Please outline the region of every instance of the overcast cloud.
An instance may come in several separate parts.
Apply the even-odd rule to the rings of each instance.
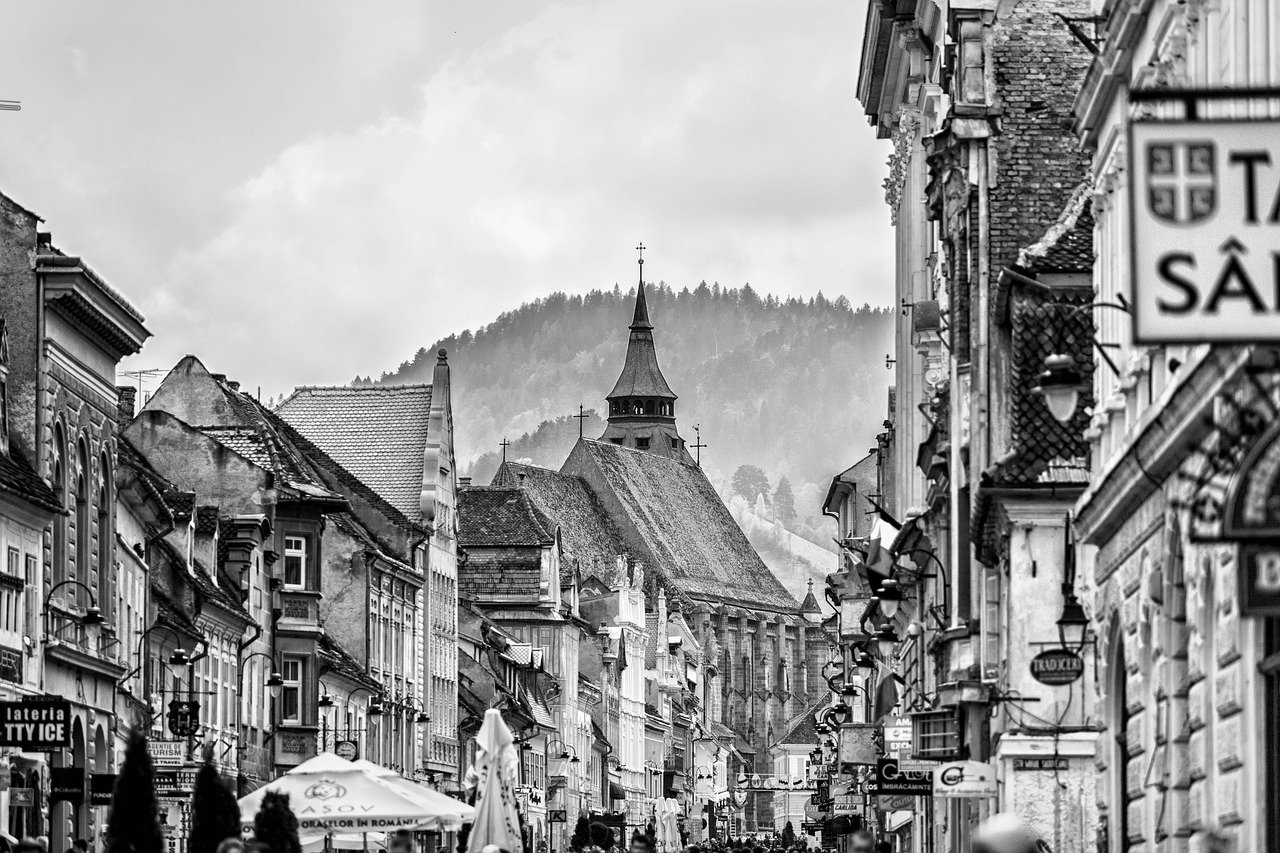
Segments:
[[[62,250],[82,255],[143,311],[155,336],[130,366],[168,368],[187,351],[267,395],[303,383],[336,383],[389,369],[441,335],[480,325],[540,294],[633,284],[637,240],[648,245],[646,277],[681,287],[703,279],[783,294],[845,296],[857,304],[891,302],[892,238],[881,188],[889,146],[875,139],[854,96],[864,4],[837,0],[501,2],[256,3],[84,2],[6,4],[0,33],[0,98],[22,99],[21,113],[0,113],[0,189],[44,216]]]

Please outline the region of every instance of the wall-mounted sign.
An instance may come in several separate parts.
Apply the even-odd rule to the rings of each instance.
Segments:
[[[877,809],[883,812],[906,811],[913,811],[915,808],[915,797],[908,795],[890,795],[877,797]]]
[[[1030,665],[1031,674],[1037,681],[1049,685],[1064,685],[1073,683],[1083,675],[1085,667],[1084,661],[1078,654],[1062,648],[1049,648],[1032,658]]]
[[[875,789],[868,792],[879,796],[901,794],[930,797],[933,790],[932,765],[915,766],[910,762],[894,758],[882,758],[877,761],[875,780]]]
[[[147,751],[154,765],[161,766],[176,766],[182,764],[186,756],[186,741],[181,739],[165,739],[153,738],[147,740]]]
[[[48,751],[71,747],[71,706],[69,701],[37,699],[29,699],[15,702],[0,702],[0,746],[15,747],[24,751]]]
[[[1060,756],[1049,758],[1015,758],[1012,762],[1012,768],[1015,772],[1032,771],[1066,771],[1069,767],[1069,758]]]
[[[1280,541],[1269,543],[1242,543],[1240,548],[1239,569],[1237,573],[1240,611],[1243,616],[1280,616]]]
[[[81,804],[84,800],[86,784],[86,773],[84,767],[71,767],[67,768],[50,768],[51,777],[50,802],[66,801],[75,804]]]
[[[97,806],[109,806],[112,800],[117,774],[108,773],[104,774],[95,773],[90,776],[90,805]]]
[[[337,742],[335,749],[335,754],[342,758],[352,761],[356,760],[359,756],[359,749],[356,742],[347,740]]]
[[[885,754],[890,757],[907,758],[912,754],[912,721],[910,716],[886,717],[884,722],[883,737]]]
[[[1137,121],[1130,124],[1130,239],[1132,262],[1134,340],[1140,344],[1280,341],[1280,269],[1272,254],[1280,251],[1280,127],[1273,121]]]
[[[974,798],[995,797],[997,793],[995,768],[989,764],[973,761],[962,761],[943,764],[933,770],[933,797],[938,798]]]
[[[10,808],[31,807],[34,805],[34,789],[25,787],[11,787],[9,791],[10,798],[9,802]]]

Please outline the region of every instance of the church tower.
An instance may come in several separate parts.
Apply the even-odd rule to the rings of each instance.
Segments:
[[[624,366],[614,388],[608,395],[608,425],[600,440],[688,462],[693,461],[677,431],[675,421],[675,403],[677,396],[669,387],[659,368],[648,311],[643,280],[643,247],[641,243],[640,277]]]

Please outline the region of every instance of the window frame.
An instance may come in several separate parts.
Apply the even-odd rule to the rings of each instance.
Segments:
[[[310,537],[301,533],[285,533],[283,537],[283,543],[281,569],[283,588],[291,590],[304,590],[308,588],[309,572]],[[297,583],[289,581],[289,562],[291,557],[300,555],[300,579]],[[303,543],[301,549],[291,549],[289,544],[292,540]]]
[[[286,655],[281,658],[281,674],[283,685],[280,695],[280,720],[282,725],[302,725],[305,717],[304,701],[306,673],[305,658],[300,656]],[[292,717],[288,711],[291,692],[296,694],[292,697],[296,712]],[[296,678],[291,675],[291,671],[295,666],[297,671]]]

